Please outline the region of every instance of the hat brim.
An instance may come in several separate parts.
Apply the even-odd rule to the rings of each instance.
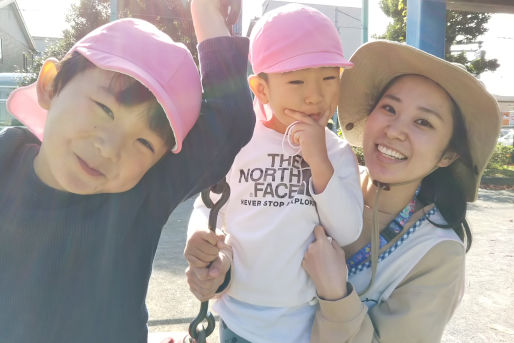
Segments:
[[[256,73],[264,72],[265,73],[277,73],[288,72],[303,69],[325,67],[340,67],[349,68],[353,67],[353,64],[347,60],[341,55],[329,52],[315,52],[311,53],[305,53],[282,61],[278,63],[260,70],[254,71]]]
[[[394,78],[402,75],[413,74],[424,76],[439,84],[453,99],[460,109],[467,130],[468,140],[473,166],[467,166],[458,160],[450,166],[455,178],[461,185],[466,193],[467,201],[475,201],[480,179],[487,162],[495,146],[500,128],[500,112],[497,102],[493,96],[489,94],[482,83],[462,68],[418,49],[401,43],[386,41],[375,41],[361,46],[349,60],[354,63],[355,68],[344,71],[342,76],[338,114],[342,131],[346,139],[354,146],[362,146],[363,133],[367,117],[378,100],[378,96],[386,85]]]
[[[6,107],[9,112],[23,124],[42,142],[47,113],[48,111],[39,106],[37,92],[37,81],[27,86],[20,87],[12,91],[9,96],[6,103]]]

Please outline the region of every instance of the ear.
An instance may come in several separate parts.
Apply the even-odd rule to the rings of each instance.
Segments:
[[[446,167],[450,165],[456,160],[460,157],[459,156],[457,153],[450,151],[446,151],[448,152],[445,152],[438,164],[439,167]]]
[[[38,102],[41,107],[47,110],[49,109],[51,101],[53,97],[53,82],[57,74],[58,68],[59,63],[57,59],[53,58],[48,58],[44,63],[41,69],[36,85],[37,94],[38,98]]]
[[[263,79],[257,75],[250,75],[248,79],[249,84],[250,88],[254,94],[260,101],[263,104],[267,104],[269,101],[269,87],[267,82]]]

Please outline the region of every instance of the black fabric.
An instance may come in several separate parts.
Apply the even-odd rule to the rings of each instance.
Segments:
[[[145,300],[153,260],[162,228],[174,208],[182,201],[222,178],[228,170],[236,153],[250,138],[253,130],[254,116],[246,78],[248,41],[241,38],[217,38],[199,45],[204,95],[201,117],[184,142],[182,152],[176,155],[169,153],[150,170],[134,188],[124,193],[80,196],[52,189],[41,182],[34,172],[33,161],[39,150],[39,141],[23,128],[10,128],[0,132],[0,342],[18,343],[49,342],[147,342],[147,315]],[[221,84],[224,90],[213,89]]]

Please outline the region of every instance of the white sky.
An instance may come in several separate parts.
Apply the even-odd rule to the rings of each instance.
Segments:
[[[497,58],[501,66],[496,72],[489,72],[481,74],[481,79],[486,85],[490,92],[500,95],[509,95],[514,96],[514,25],[514,14],[494,14],[488,24],[489,30],[482,38],[484,42],[483,47],[487,53],[486,58]],[[66,26],[65,15],[68,11],[71,4],[78,0],[17,0],[18,4],[22,11],[27,26],[31,34],[35,36],[47,36],[58,37]],[[389,20],[383,13],[378,5],[379,0],[369,0],[369,35],[383,33]],[[243,25],[245,29],[250,19],[261,14],[263,0],[243,0]],[[361,0],[305,0],[304,2],[355,7],[361,7]]]

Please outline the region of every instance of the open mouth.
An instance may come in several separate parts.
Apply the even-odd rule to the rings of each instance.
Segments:
[[[89,166],[87,163],[78,156],[76,155],[78,160],[81,167],[88,175],[96,177],[100,176],[104,176],[104,174],[98,170]]]
[[[386,147],[382,145],[378,145],[377,148],[379,152],[380,152],[387,157],[397,160],[406,160],[407,158],[408,157],[399,152],[390,148]]]

